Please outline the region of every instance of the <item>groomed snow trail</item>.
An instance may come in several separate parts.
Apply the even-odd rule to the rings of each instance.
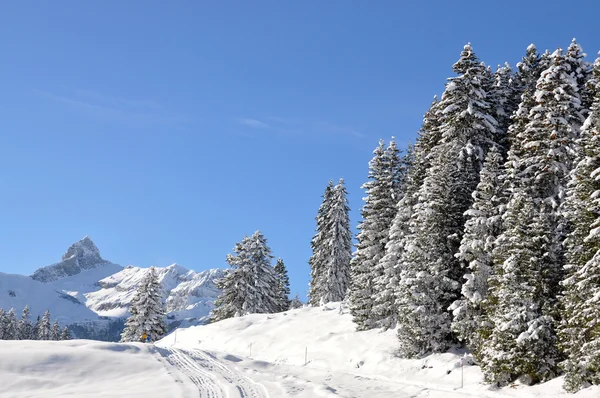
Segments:
[[[237,397],[242,398],[268,398],[268,395],[263,386],[240,374],[224,365],[213,356],[203,351],[195,349],[189,350],[184,350],[170,347],[168,348],[158,348],[158,352],[163,356],[168,363],[175,367],[184,374],[195,384],[198,389],[200,398],[222,398],[226,397],[231,398]]]

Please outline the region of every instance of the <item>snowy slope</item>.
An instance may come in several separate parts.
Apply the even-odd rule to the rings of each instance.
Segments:
[[[57,397],[106,397],[175,398],[192,396],[180,380],[170,373],[153,352],[153,347],[140,344],[127,344],[105,343],[82,340],[56,342],[36,341],[0,341],[0,352],[2,356],[0,363],[0,396],[4,398]]]
[[[600,387],[592,387],[573,395],[563,392],[561,378],[533,387],[517,385],[499,390],[494,390],[483,382],[481,371],[477,366],[469,366],[467,357],[462,378],[460,366],[462,356],[457,353],[435,354],[419,360],[398,359],[394,353],[397,344],[394,330],[375,330],[356,332],[351,316],[338,302],[323,307],[298,309],[278,314],[257,314],[225,320],[217,323],[176,330],[156,344],[165,349],[179,349],[189,352],[191,356],[213,351],[235,368],[246,371],[253,378],[272,390],[284,390],[289,387],[285,382],[295,380],[297,389],[293,396],[328,396],[327,390],[334,389],[343,396],[377,397],[430,396],[450,397],[468,395],[479,397],[511,396],[516,397],[563,397],[590,398],[600,396]],[[298,393],[299,388],[305,389],[305,393]],[[416,393],[406,386],[417,388]]]
[[[76,299],[59,291],[55,290],[53,286],[41,283],[26,276],[10,274],[0,273],[0,307],[8,311],[10,308],[14,308],[20,318],[21,312],[26,305],[30,306],[32,318],[42,314],[46,309],[50,309],[53,319],[57,319],[63,324],[75,321],[79,322],[93,320],[98,318],[97,314]]]

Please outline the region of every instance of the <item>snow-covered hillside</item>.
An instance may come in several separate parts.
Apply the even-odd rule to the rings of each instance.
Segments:
[[[31,313],[34,318],[49,309],[53,317],[58,319],[64,325],[69,325],[76,336],[106,340],[118,338],[124,317],[128,316],[129,305],[139,283],[149,269],[131,266],[125,268],[102,258],[99,250],[90,237],[86,236],[81,240],[71,245],[63,256],[61,262],[40,268],[30,277],[15,275],[0,274],[0,308],[7,310],[14,307],[19,315],[26,304],[30,305]],[[170,326],[199,324],[205,322],[220,291],[214,286],[214,280],[224,275],[224,270],[214,269],[198,272],[174,264],[167,267],[156,267],[166,303],[167,321]]]
[[[199,350],[218,353],[222,358],[231,360],[230,366],[245,369],[253,380],[261,382],[266,388],[281,393],[272,396],[338,396],[326,392],[337,391],[340,396],[379,397],[429,396],[456,397],[468,395],[479,397],[566,397],[589,398],[600,396],[600,387],[591,387],[573,395],[562,391],[562,377],[544,384],[533,386],[515,385],[500,390],[494,389],[484,383],[479,367],[470,365],[471,358],[460,353],[435,354],[419,360],[409,360],[396,357],[397,339],[393,330],[383,332],[376,330],[356,332],[351,315],[336,302],[323,307],[303,308],[277,314],[257,314],[224,320],[216,323],[176,330],[156,344],[165,349],[179,349],[192,355]],[[292,379],[296,380],[294,394],[281,392],[290,387]],[[461,373],[461,360],[466,365]],[[304,393],[297,392],[301,385]],[[417,390],[409,393],[410,386]]]
[[[80,322],[93,320],[98,318],[97,314],[88,308],[76,298],[56,290],[53,286],[39,282],[27,276],[10,274],[0,273],[0,308],[7,310],[14,308],[19,316],[25,306],[29,305],[33,317],[40,315],[47,309],[50,309],[54,318],[58,319],[63,324],[70,323],[75,321]]]

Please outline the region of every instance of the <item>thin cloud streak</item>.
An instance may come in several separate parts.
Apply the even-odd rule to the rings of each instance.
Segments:
[[[150,124],[154,123],[169,124],[186,124],[191,122],[190,118],[167,111],[157,102],[149,100],[131,100],[107,96],[87,90],[74,90],[75,96],[70,96],[60,95],[34,88],[33,92],[39,96],[66,105],[71,108],[82,112],[94,117],[106,120],[130,123],[135,124]]]
[[[255,118],[244,118],[238,119],[239,124],[252,129],[265,130],[278,135],[305,135],[328,134],[343,135],[362,139],[365,135],[354,128],[338,125],[327,122],[303,122],[299,120],[284,118],[277,116],[269,116],[264,119],[270,121],[268,123]]]
[[[249,127],[259,129],[270,129],[271,127],[269,124],[256,119],[250,118],[241,118],[239,122],[243,125]]]

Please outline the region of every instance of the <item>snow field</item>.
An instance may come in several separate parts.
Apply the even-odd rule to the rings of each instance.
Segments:
[[[108,343],[85,340],[57,341],[0,341],[0,398],[62,397],[116,397],[172,398],[183,397],[184,388],[158,359],[153,346],[139,343],[128,344]]]
[[[159,347],[213,352],[231,367],[264,385],[271,392],[289,388],[292,381],[311,385],[313,393],[321,388],[321,394],[332,381],[338,380],[337,391],[346,390],[349,396],[371,397],[418,396],[426,391],[431,396],[442,396],[446,398],[457,396],[496,397],[506,396],[521,397],[558,397],[597,398],[600,394],[600,388],[596,387],[586,389],[574,395],[562,391],[562,378],[532,387],[517,384],[497,391],[484,383],[479,367],[466,364],[463,369],[462,388],[460,363],[464,353],[435,354],[419,360],[402,359],[395,356],[397,341],[395,331],[372,330],[356,332],[351,316],[345,308],[340,309],[340,303],[331,303],[323,307],[308,307],[277,314],[256,314],[233,318],[207,325],[176,330],[157,343]],[[373,388],[379,388],[376,395]],[[302,396],[299,392],[292,394],[288,394]]]

